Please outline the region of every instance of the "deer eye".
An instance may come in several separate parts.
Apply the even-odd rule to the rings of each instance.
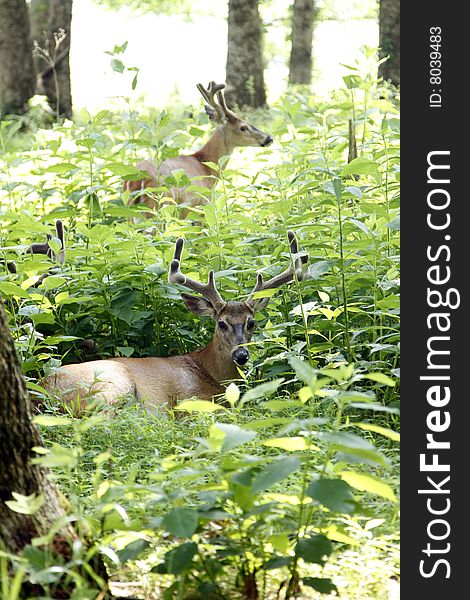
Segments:
[[[224,331],[228,329],[228,326],[226,322],[222,320],[219,320],[218,323],[219,328]]]
[[[247,328],[249,329],[253,329],[255,327],[256,323],[256,321],[255,320],[250,318],[247,323]]]
[[[249,131],[249,127],[245,125],[244,125],[240,127],[240,131],[242,132],[246,132]]]

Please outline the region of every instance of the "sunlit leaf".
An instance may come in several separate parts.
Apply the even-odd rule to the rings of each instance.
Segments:
[[[359,490],[379,495],[394,502],[398,501],[391,487],[380,479],[372,475],[355,471],[341,471],[339,474],[341,478],[353,487]]]

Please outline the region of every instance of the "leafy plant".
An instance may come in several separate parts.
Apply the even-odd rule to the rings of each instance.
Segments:
[[[80,585],[80,573],[96,555],[104,556],[111,574],[122,580],[146,580],[143,595],[167,598],[294,598],[347,593],[349,598],[380,597],[398,571],[397,540],[399,341],[399,124],[395,91],[377,84],[372,54],[365,72],[354,66],[329,103],[290,91],[268,112],[258,111],[253,118],[277,140],[273,147],[234,156],[207,203],[195,211],[196,222],[180,219],[178,208],[170,203],[153,212],[154,238],[145,234],[149,221],[132,222],[142,214],[120,193],[121,179],[139,176],[133,165],[139,157],[165,158],[197,144],[209,132],[202,112],[192,117],[133,108],[116,114],[108,110],[47,129],[35,128],[20,134],[16,120],[1,123],[0,240],[2,259],[16,262],[16,273],[0,272],[0,287],[32,397],[43,406],[37,421],[47,442],[47,452],[34,459],[52,468],[70,504],[70,518],[82,543],[68,564],[60,564],[38,543],[20,557],[2,556],[4,596],[14,598],[24,581],[50,591],[61,577],[72,577],[85,597],[93,592]],[[62,416],[40,386],[40,377],[63,363],[113,356],[166,356],[191,350],[210,339],[210,325],[187,312],[165,277],[177,235],[190,239],[188,269],[202,278],[213,268],[226,298],[240,298],[251,289],[258,269],[271,276],[283,261],[281,240],[289,228],[295,231],[309,255],[309,277],[272,297],[259,319],[259,332],[252,344],[253,363],[225,392],[230,408],[194,399],[181,404],[178,418],[149,416],[126,400],[113,420],[95,414],[81,421]],[[47,257],[23,253],[27,246],[50,232],[54,219],[61,217],[67,228],[67,259],[64,265],[52,265]],[[348,162],[350,119],[355,123],[357,157]],[[118,45],[111,54],[116,61],[126,48]],[[35,285],[54,266],[54,272]]]

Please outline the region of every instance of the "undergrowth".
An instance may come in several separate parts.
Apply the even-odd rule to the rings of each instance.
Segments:
[[[391,598],[398,573],[398,531],[399,237],[399,126],[397,91],[376,83],[374,61],[363,72],[352,67],[343,87],[327,102],[293,90],[267,111],[259,111],[249,117],[276,139],[269,149],[244,149],[233,156],[208,201],[183,221],[172,203],[154,211],[155,237],[146,234],[149,222],[132,223],[140,208],[129,208],[121,187],[122,177],[133,177],[138,157],[162,159],[199,146],[210,132],[204,114],[193,108],[192,116],[134,107],[118,113],[107,110],[43,128],[31,117],[0,122],[0,247],[3,259],[16,262],[16,273],[0,270],[0,287],[31,396],[44,407],[37,419],[48,449],[36,459],[50,467],[68,503],[69,516],[92,551],[104,555],[113,580],[139,582],[138,592],[146,598],[314,598],[321,595],[350,599]],[[46,399],[38,381],[59,364],[112,356],[163,356],[184,353],[208,342],[212,325],[189,314],[166,276],[176,236],[188,239],[188,270],[203,279],[212,268],[226,299],[241,299],[252,287],[258,270],[275,275],[287,258],[287,229],[295,230],[302,249],[309,253],[308,279],[276,293],[258,319],[258,332],[252,345],[253,361],[226,394],[232,409],[210,403],[185,405],[186,413],[152,416],[133,404],[124,402],[113,419],[97,414],[81,421],[63,415]],[[34,546],[21,557],[2,556],[3,572],[10,563],[51,598],[58,583],[75,565],[59,564]],[[51,232],[58,217],[66,224],[66,264],[53,266],[47,257],[22,253],[26,247]],[[358,155],[348,163],[349,119],[354,123]],[[87,582],[77,582],[78,598],[96,597]],[[55,271],[34,287],[39,277],[53,267]],[[7,599],[10,587],[6,576],[3,591]]]

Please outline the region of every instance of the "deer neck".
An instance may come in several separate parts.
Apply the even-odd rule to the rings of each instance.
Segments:
[[[230,141],[226,126],[222,125],[217,128],[211,137],[201,149],[192,155],[202,163],[207,162],[211,162],[218,165],[219,161],[222,156],[229,156],[233,151],[235,146]],[[212,175],[217,173],[214,169],[207,168]],[[221,168],[222,170],[226,167],[226,162]]]
[[[239,377],[238,372],[229,352],[227,351],[226,347],[221,341],[216,331],[212,340],[204,349],[197,350],[189,355],[196,361],[209,376],[219,384]]]

